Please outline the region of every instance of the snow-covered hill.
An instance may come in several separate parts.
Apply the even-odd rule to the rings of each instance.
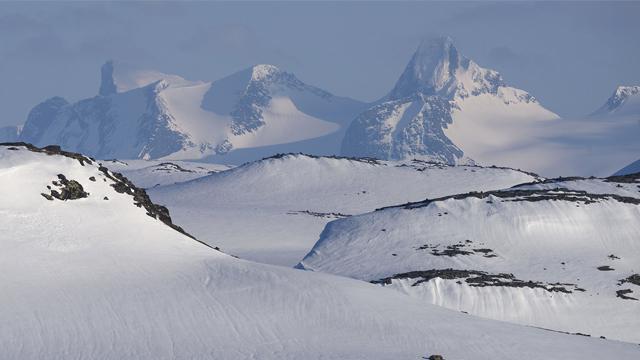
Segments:
[[[515,165],[499,155],[499,150],[518,142],[527,135],[517,130],[528,124],[557,119],[557,115],[541,106],[536,99],[525,91],[508,86],[497,71],[483,68],[459,53],[449,37],[426,40],[422,42],[391,92],[354,120],[347,132],[342,147],[342,154],[350,156],[368,156],[386,159],[424,158],[442,160],[450,163],[469,162],[468,158],[487,164],[498,164]]]
[[[292,266],[312,247],[325,224],[334,219],[371,211],[379,207],[467,191],[496,189],[534,180],[534,175],[509,169],[462,166],[455,167],[418,161],[386,161],[308,156],[291,154],[272,157],[198,179],[190,182],[152,189],[149,194],[153,199],[168,206],[175,217],[204,241],[209,241],[236,255],[249,259]]]
[[[126,180],[81,155],[61,152],[57,148],[37,149],[17,144],[0,147],[0,184],[3,200],[0,204],[0,343],[3,359],[209,359],[417,359],[440,353],[446,359],[600,359],[604,358],[637,359],[640,355],[638,345],[565,334],[481,319],[433,306],[427,306],[402,294],[365,283],[339,277],[253,263],[233,258],[200,243],[173,228],[166,210],[148,201],[142,190],[134,187]]]
[[[584,333],[638,343],[640,339],[640,274],[640,176],[602,178],[571,178],[547,180],[500,191],[468,193],[393,207],[328,223],[315,246],[299,265],[307,269],[332,273],[377,283],[400,291],[430,303],[484,317],[563,331]]]
[[[207,157],[220,158],[227,162],[253,160],[270,155],[281,149],[327,154],[337,153],[346,125],[365,107],[361,102],[336,96],[300,81],[293,75],[270,65],[258,65],[214,82],[188,81],[178,76],[134,68],[108,61],[102,68],[102,80],[98,96],[71,104],[59,97],[52,98],[38,105],[30,112],[20,139],[38,145],[57,144],[68,150],[79,151],[98,158],[199,159]]]
[[[214,164],[202,162],[174,161],[150,160],[142,160],[134,159],[132,160],[103,160],[102,163],[111,170],[121,173],[131,180],[135,185],[146,189],[158,186],[170,185],[175,183],[184,182],[232,168],[228,165]]]

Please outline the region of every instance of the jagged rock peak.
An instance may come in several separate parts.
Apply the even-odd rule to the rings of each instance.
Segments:
[[[106,96],[111,95],[117,93],[117,88],[114,79],[113,75],[114,71],[114,64],[113,60],[109,60],[102,65],[101,70],[101,81],[99,91],[99,95]]]
[[[251,68],[252,73],[251,80],[258,81],[264,80],[272,77],[282,72],[279,68],[273,65],[265,64],[258,64]]]
[[[387,96],[389,100],[403,98],[416,92],[420,92],[430,95],[439,95],[451,99],[458,97],[464,98],[470,95],[477,95],[483,93],[496,93],[499,86],[506,86],[501,76],[497,71],[482,68],[459,52],[450,37],[427,38],[422,41],[393,89]]]
[[[609,111],[612,111],[621,106],[629,97],[640,94],[640,86],[618,86],[611,97],[607,101],[606,106]]]

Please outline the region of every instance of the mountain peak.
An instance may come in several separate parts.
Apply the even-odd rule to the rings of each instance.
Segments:
[[[117,88],[114,79],[113,75],[114,69],[114,64],[113,60],[108,60],[102,65],[101,70],[101,82],[99,90],[99,95],[106,96],[117,93]]]
[[[499,86],[505,86],[501,76],[495,71],[482,68],[459,52],[449,36],[423,39],[394,88],[386,98],[391,99],[397,99],[408,96],[416,92],[420,92],[430,95],[438,95],[451,99],[455,97],[466,97],[470,94],[477,94],[487,92],[495,92]]]
[[[189,81],[177,75],[169,74],[154,70],[140,68],[128,63],[112,60],[108,60],[101,66],[101,82],[99,90],[99,95],[107,96],[127,91],[163,81],[164,87],[175,86],[175,87],[193,85],[203,83],[200,81]]]
[[[620,113],[624,106],[626,110],[621,112],[636,112],[639,107],[640,99],[640,86],[618,86],[611,96],[601,108],[594,113],[594,115],[616,113]],[[628,107],[624,105],[630,103]]]
[[[252,73],[251,80],[258,81],[264,80],[269,78],[281,72],[282,72],[279,68],[273,65],[267,64],[258,64],[251,68]]]

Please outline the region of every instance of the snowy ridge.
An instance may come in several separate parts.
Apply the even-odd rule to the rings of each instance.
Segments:
[[[609,356],[624,360],[637,358],[640,353],[637,345],[563,334],[476,318],[437,307],[427,306],[404,295],[350,279],[252,263],[233,258],[203,245],[146,214],[144,206],[138,207],[126,189],[132,189],[110,171],[102,169],[91,159],[54,148],[37,149],[24,145],[0,145],[0,186],[5,190],[0,207],[0,277],[4,295],[0,301],[0,343],[4,359],[131,358],[161,359],[168,358],[356,359],[364,358],[379,359],[417,358],[440,354],[446,358],[511,359],[524,356],[533,360],[559,356],[565,359],[597,359]],[[81,185],[83,196],[49,200],[40,194],[63,186],[77,190]],[[62,173],[67,185],[60,183]]]
[[[120,172],[138,186],[147,189],[153,187],[168,185],[176,183],[188,181],[214,173],[230,169],[232,166],[219,164],[179,161],[145,160],[132,159],[134,160],[105,160],[101,162],[110,169]]]
[[[486,168],[475,166],[452,166],[418,160],[392,161],[330,157],[319,157],[300,154],[285,154],[271,157],[184,183],[150,189],[150,196],[155,200],[168,206],[175,218],[204,240],[215,234],[214,242],[233,254],[249,259],[292,266],[310,249],[327,222],[340,217],[372,211],[377,208],[428,197],[436,197],[474,190],[491,190],[537,180],[536,175],[505,168]]]
[[[334,96],[327,92],[304,83],[291,74],[270,65],[258,65],[214,82],[189,81],[177,76],[154,71],[137,69],[128,65],[109,61],[101,68],[102,80],[98,96],[71,104],[58,96],[33,107],[19,140],[42,146],[53,144],[101,158],[178,159],[198,159],[215,156],[224,158],[227,154],[241,150],[251,150],[235,157],[237,161],[254,160],[274,153],[274,146],[288,146],[295,150],[326,154],[337,153],[340,141],[348,123],[363,108],[363,104],[351,99]]]
[[[637,179],[630,177],[614,177],[606,179],[559,179],[539,181],[505,190],[460,194],[378,210],[372,213],[333,221],[327,225],[315,246],[298,266],[310,270],[332,273],[378,283],[431,303],[485,317],[557,330],[583,333],[632,342],[639,342],[640,322],[631,320],[640,307],[640,283],[629,280],[639,276],[640,250],[636,235],[640,234],[640,194]]]
[[[342,147],[342,154],[350,156],[372,156],[387,159],[403,159],[422,156],[446,161],[450,163],[467,162],[469,158],[486,163],[498,163],[484,154],[516,140],[510,139],[510,134],[502,134],[499,128],[501,123],[521,126],[525,123],[558,118],[558,116],[542,107],[533,96],[522,90],[507,86],[498,72],[483,68],[459,53],[449,37],[426,40],[422,42],[392,90],[372,107],[355,119],[346,134]]]

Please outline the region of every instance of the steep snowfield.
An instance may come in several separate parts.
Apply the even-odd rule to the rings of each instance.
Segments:
[[[133,159],[131,160],[106,160],[100,161],[111,170],[120,172],[133,182],[137,187],[148,188],[172,184],[191,180],[214,173],[230,169],[232,166],[227,165],[198,162],[176,161],[146,160]]]
[[[237,260],[203,245],[144,213],[149,209],[135,206],[133,196],[115,190],[140,192],[83,158],[75,158],[29,151],[22,147],[0,146],[0,186],[3,190],[0,215],[0,344],[3,359],[209,359],[301,359],[411,359],[440,353],[447,359],[600,359],[604,358],[637,359],[640,355],[638,345],[564,334],[481,319],[421,303],[402,294],[354,280]],[[48,200],[40,194],[58,188],[52,181],[60,181],[59,173],[81,185],[88,197],[69,200]]]
[[[214,82],[188,81],[178,76],[133,68],[124,64],[109,62],[102,66],[102,80],[98,96],[71,104],[61,98],[52,98],[36,106],[30,113],[19,140],[42,146],[56,144],[66,149],[85,153],[98,158],[126,158],[183,160],[208,158],[214,161],[239,163],[268,156],[283,150],[292,151],[304,151],[319,154],[336,154],[348,123],[367,105],[358,101],[333,95],[321,89],[305,84],[294,76],[271,65],[257,65]]]
[[[328,221],[345,216],[367,212],[383,206],[466,191],[496,189],[534,180],[532,175],[509,169],[487,168],[468,166],[455,167],[416,161],[391,162],[358,160],[300,155],[284,155],[251,163],[185,183],[151,189],[150,195],[154,200],[169,207],[174,217],[184,224],[200,238],[220,246],[226,251],[248,259],[293,266],[307,253]]]
[[[563,331],[583,333],[637,343],[640,339],[640,276],[640,179],[632,177],[603,179],[555,179],[496,192],[466,194],[390,208],[329,223],[312,250],[302,261],[299,267],[377,282],[430,303],[489,318]]]
[[[454,109],[452,113],[453,122],[443,132],[454,143],[459,145],[464,154],[483,164],[494,164],[508,166],[526,166],[530,163],[514,161],[510,152],[504,149],[516,147],[529,142],[531,126],[550,125],[556,122],[551,119],[558,119],[557,115],[546,109],[536,102],[525,102],[517,100],[521,90],[510,88],[499,88],[500,97],[492,94],[483,94],[462,99],[458,109]]]

